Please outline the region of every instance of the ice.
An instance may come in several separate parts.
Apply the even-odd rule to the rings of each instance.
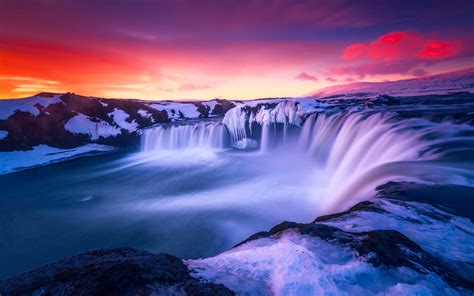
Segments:
[[[278,238],[263,238],[252,241],[211,258],[191,260],[186,261],[194,276],[200,279],[223,284],[234,291],[239,295],[379,295],[387,293],[402,295],[419,291],[426,292],[438,291],[442,295],[459,295],[453,290],[435,274],[421,274],[405,267],[395,268],[378,268],[357,259],[352,251],[346,247],[334,245],[317,238],[310,237],[288,231]]]

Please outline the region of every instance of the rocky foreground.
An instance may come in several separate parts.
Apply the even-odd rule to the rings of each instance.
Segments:
[[[346,211],[316,218],[312,223],[283,222],[268,231],[256,233],[230,250],[211,258],[191,260],[183,260],[168,254],[155,254],[129,248],[116,248],[95,250],[54,262],[34,270],[0,281],[0,292],[4,295],[218,295],[247,294],[251,295],[284,294],[308,295],[333,293],[374,295],[380,293],[403,295],[418,293],[427,293],[437,295],[471,295],[474,290],[474,261],[473,254],[474,231],[472,211],[446,197],[446,190],[457,192],[458,201],[474,194],[472,187],[449,185],[449,189],[442,186],[390,182],[379,187],[377,197],[371,201],[363,201]]]

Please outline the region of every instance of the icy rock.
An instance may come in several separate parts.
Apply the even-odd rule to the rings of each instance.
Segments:
[[[243,139],[238,141],[233,144],[233,147],[239,149],[254,149],[258,148],[258,143],[256,140],[249,138],[243,138]]]

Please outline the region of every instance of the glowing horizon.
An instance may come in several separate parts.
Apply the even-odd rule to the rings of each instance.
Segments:
[[[149,99],[202,99],[223,98],[244,99],[300,96],[324,87],[356,81],[379,81],[403,79],[458,70],[474,66],[474,26],[471,20],[474,5],[471,1],[400,3],[333,1],[251,1],[227,2],[216,5],[211,1],[190,2],[174,1],[115,1],[111,4],[86,1],[8,1],[2,1],[0,13],[0,99],[25,97],[41,92],[73,92],[83,95],[118,98]]]

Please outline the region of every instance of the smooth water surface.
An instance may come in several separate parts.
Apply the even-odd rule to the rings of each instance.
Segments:
[[[36,267],[48,262],[94,248],[118,246],[130,246],[154,252],[167,252],[185,258],[210,256],[226,250],[255,232],[267,229],[284,220],[308,222],[315,218],[318,206],[314,196],[314,166],[284,151],[267,156],[254,152],[237,152],[229,150],[185,149],[186,150],[130,153],[122,152],[79,159],[26,171],[0,176],[1,195],[0,202],[0,278]]]

